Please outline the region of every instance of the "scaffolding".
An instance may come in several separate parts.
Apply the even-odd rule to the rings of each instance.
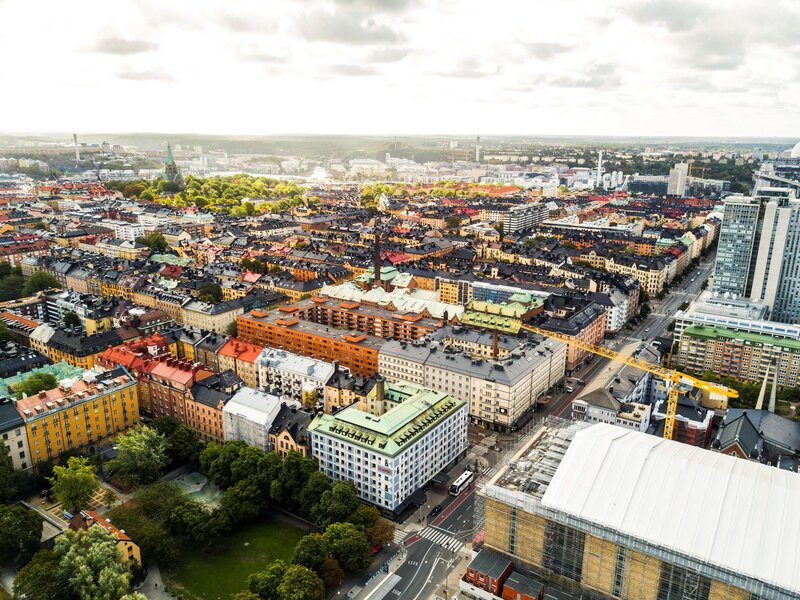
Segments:
[[[785,600],[799,598],[796,594],[735,572],[730,571],[647,541],[553,509],[542,504],[542,499],[575,435],[592,424],[548,417],[508,451],[499,464],[504,466],[478,483],[474,519],[476,530],[483,531],[483,547],[509,557],[517,569],[547,580],[569,585],[580,590],[583,598],[616,598],[627,600]],[[669,519],[670,506],[653,506],[652,511],[664,511],[663,519]],[[628,502],[630,498],[620,497],[619,502]],[[587,477],[594,477],[597,473],[586,473]]]

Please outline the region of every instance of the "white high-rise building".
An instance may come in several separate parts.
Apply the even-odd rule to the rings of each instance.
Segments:
[[[667,190],[667,195],[684,196],[686,192],[686,188],[688,172],[688,163],[678,163],[671,170],[670,168]]]
[[[753,197],[733,196],[726,198],[714,276],[714,291],[720,294],[747,298],[764,304],[770,311],[770,320],[788,323],[800,323],[800,202],[791,188],[760,188]]]
[[[422,488],[443,470],[452,467],[468,448],[468,404],[447,394],[405,382],[388,384],[380,380],[369,394],[366,404],[374,410],[367,412],[357,403],[332,414],[319,414],[308,428],[313,456],[319,461],[320,470],[332,479],[352,481],[360,498],[379,507],[386,513],[399,514],[412,502],[412,495]]]

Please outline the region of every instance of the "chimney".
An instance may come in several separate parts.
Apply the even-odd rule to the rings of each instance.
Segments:
[[[383,403],[385,395],[385,380],[380,374],[376,376],[376,400],[381,403]]]

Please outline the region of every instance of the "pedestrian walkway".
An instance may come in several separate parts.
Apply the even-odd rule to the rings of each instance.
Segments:
[[[421,532],[421,536],[442,547],[455,553],[459,551],[463,545],[463,542],[442,530],[432,526],[426,528]]]
[[[405,539],[409,536],[411,532],[405,531],[399,528],[394,530],[393,538],[393,542],[398,545],[402,544]]]

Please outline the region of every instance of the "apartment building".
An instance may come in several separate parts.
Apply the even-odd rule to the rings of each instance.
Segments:
[[[531,417],[538,398],[564,378],[568,346],[563,343],[536,336],[529,341],[501,358],[493,359],[473,358],[455,346],[436,341],[420,341],[415,343],[395,341],[386,342],[381,348],[379,358],[379,372],[390,381],[406,381],[445,392],[467,403],[472,422],[497,431],[512,431],[522,425]]]
[[[455,464],[468,447],[467,431],[468,417],[467,404],[445,393],[406,382],[378,385],[369,393],[379,411],[375,414],[364,412],[354,405],[338,411],[335,415],[319,414],[308,427],[313,455],[319,462],[320,470],[332,479],[352,481],[360,498],[378,507],[387,515],[398,515],[415,502],[414,495],[439,473]]]
[[[259,388],[257,360],[263,349],[262,347],[236,338],[231,338],[217,351],[218,366],[217,371],[231,370],[241,378],[245,385],[251,388]]]
[[[278,309],[270,312],[257,309],[237,318],[239,338],[260,345],[279,349],[329,362],[338,361],[341,366],[356,374],[368,377],[375,374],[378,369],[378,354],[383,340],[358,331],[348,331],[322,325],[301,319],[296,315]]]
[[[258,375],[258,388],[279,390],[282,395],[290,399],[298,401],[307,406],[313,406],[324,397],[325,385],[337,369],[332,363],[273,348],[268,347],[263,349],[256,360]]]
[[[732,330],[708,326],[693,326],[685,327],[679,338],[677,352],[673,353],[673,359],[679,368],[700,373],[706,370],[711,370],[721,376],[729,376],[750,381],[763,381],[768,369],[771,373],[775,373],[776,381],[778,386],[793,387],[800,385],[800,340],[759,333]]]
[[[56,459],[63,453],[71,450],[92,451],[104,444],[112,437],[137,424],[139,417],[139,407],[136,381],[123,366],[103,373],[85,371],[81,377],[61,380],[58,387],[15,401],[15,408],[25,424],[32,467],[42,462]]]
[[[225,441],[243,441],[249,445],[259,448],[266,452],[270,450],[269,435],[269,430],[281,408],[281,398],[277,395],[245,387],[240,389],[225,405],[222,410],[223,420],[223,431]]]

